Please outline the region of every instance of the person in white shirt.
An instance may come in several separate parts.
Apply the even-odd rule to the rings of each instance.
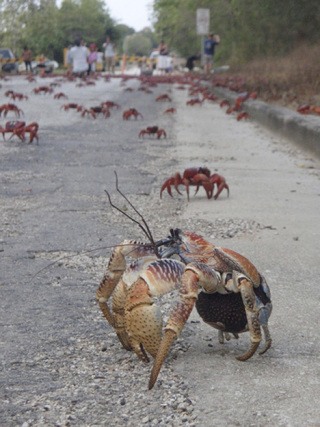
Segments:
[[[110,37],[106,37],[106,42],[103,44],[104,52],[106,67],[106,71],[114,73],[115,63],[115,54],[116,54],[114,45],[111,41]]]
[[[70,50],[68,54],[68,61],[71,66],[72,64],[72,73],[77,76],[82,77],[84,76],[88,69],[88,58],[89,52],[83,41],[79,39],[75,40],[75,44]]]

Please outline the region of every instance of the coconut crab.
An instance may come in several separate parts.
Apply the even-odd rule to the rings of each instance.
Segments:
[[[173,342],[179,335],[195,305],[201,318],[208,324],[217,329],[220,343],[229,338],[231,332],[237,339],[239,333],[249,331],[251,344],[245,353],[236,358],[240,361],[245,361],[252,357],[260,345],[263,331],[265,343],[259,354],[264,354],[271,346],[272,341],[267,324],[272,310],[270,291],[266,281],[253,264],[246,258],[233,250],[216,246],[194,232],[171,229],[168,237],[155,242],[147,224],[141,215],[126,198],[130,205],[142,219],[142,223],[137,221],[112,203],[109,193],[107,193],[111,205],[140,226],[149,239],[149,244],[128,239],[116,246],[110,257],[107,270],[96,292],[97,301],[104,316],[114,329],[123,347],[127,350],[135,352],[139,359],[148,363],[150,354],[154,359],[148,389],[152,389]],[[180,299],[174,304],[168,320],[163,329],[161,314],[155,303],[155,298],[177,289]],[[112,296],[112,311],[107,303]],[[135,260],[127,265],[127,257]]]

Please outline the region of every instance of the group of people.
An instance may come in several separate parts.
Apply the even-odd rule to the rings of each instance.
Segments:
[[[213,60],[215,51],[215,47],[220,43],[220,35],[211,33],[205,38],[203,46],[203,50],[202,54],[198,53],[192,55],[187,58],[186,67],[189,71],[193,71],[196,61],[202,60],[205,74],[208,75],[212,72],[213,66]],[[167,45],[162,41],[161,41],[158,48],[159,55],[157,61],[157,68],[161,73],[170,71],[170,69],[172,66],[172,59],[169,53]]]
[[[98,60],[98,55],[96,43],[91,43],[88,49],[83,39],[77,39],[73,47],[68,51],[67,62],[72,73],[79,76],[84,76],[96,71],[96,64]],[[204,41],[203,51],[203,60],[204,70],[207,75],[211,72],[213,65],[213,59],[216,45],[220,44],[220,37],[216,34],[209,34]],[[162,73],[170,71],[173,67],[172,58],[169,54],[168,46],[162,40],[158,48],[157,69]],[[115,65],[115,58],[116,52],[114,44],[108,36],[103,44],[106,71],[114,73]],[[32,54],[31,50],[25,47],[22,54],[22,59],[25,63],[26,71],[32,72]],[[201,54],[196,54],[188,57],[186,66],[191,72],[194,67],[194,63],[202,58]]]
[[[83,76],[86,74],[88,75],[91,73],[96,71],[96,66],[98,59],[98,53],[96,44],[92,43],[87,47],[85,42],[81,39],[77,39],[73,47],[68,51],[67,60],[68,65],[70,69],[74,75]],[[106,71],[114,73],[115,63],[115,57],[116,53],[114,44],[111,40],[110,37],[106,37],[106,41],[103,44],[105,61],[106,65]]]

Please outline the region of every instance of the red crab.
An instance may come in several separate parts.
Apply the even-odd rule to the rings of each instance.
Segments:
[[[168,94],[163,94],[159,96],[156,99],[157,103],[159,101],[167,101],[171,102],[172,100]]]
[[[224,99],[219,103],[221,104],[219,104],[221,108],[226,107],[224,106],[230,107],[230,103],[229,100],[225,99]]]
[[[203,105],[202,104],[203,101],[197,98],[193,98],[195,99],[191,99],[185,103],[187,104],[185,105],[192,106],[193,106],[197,104],[199,105]]]
[[[162,192],[166,189],[169,195],[172,197],[172,193],[171,186],[174,186],[175,190],[181,195],[181,193],[179,190],[179,185],[184,185],[186,189],[188,201],[189,201],[189,186],[196,186],[195,195],[201,186],[205,189],[208,200],[212,198],[217,199],[220,194],[224,188],[228,190],[228,197],[229,195],[229,188],[225,180],[221,175],[217,174],[212,175],[209,169],[205,167],[200,167],[198,168],[189,168],[184,171],[182,175],[178,172],[173,176],[166,180],[163,184],[161,188],[160,194],[160,198],[162,198]],[[217,186],[217,193],[213,196],[215,185]]]
[[[242,112],[238,114],[237,117],[237,121],[239,121],[243,119],[247,119],[249,118],[249,114],[246,112]]]
[[[25,95],[21,93],[15,92],[12,90],[10,90],[6,92],[5,95],[9,97],[15,101],[17,99],[21,101],[22,99],[28,100],[28,96]]]
[[[176,109],[174,108],[169,108],[165,110],[164,113],[165,114],[172,113],[176,113]]]
[[[146,135],[157,135],[157,139],[160,139],[162,135],[165,139],[167,137],[166,133],[164,129],[161,129],[157,126],[151,126],[144,129],[142,129],[139,134],[139,138],[143,137]]]
[[[92,107],[88,109],[82,109],[82,113],[81,116],[83,117],[86,115],[90,115],[95,119],[97,115],[97,114],[101,114],[106,118],[110,117],[110,112],[108,108],[107,107],[97,106],[96,107]]]
[[[59,99],[63,98],[64,99],[68,99],[68,96],[62,92],[58,92],[60,93],[56,93],[54,96],[54,99]]]
[[[32,90],[36,94],[44,93],[44,94],[48,93],[52,93],[53,91],[53,89],[49,86],[41,86]]]
[[[139,112],[134,108],[129,108],[129,109],[123,112],[123,120],[128,120],[132,117],[134,117],[136,119],[140,116],[143,120],[143,117],[141,113]]]
[[[4,117],[6,117],[8,112],[11,111],[15,113],[16,117],[20,117],[20,113],[21,114],[23,115],[23,111],[20,109],[14,104],[8,103],[9,104],[4,104],[0,106],[0,116],[2,115],[2,111],[4,113]]]
[[[8,139],[10,139],[15,135],[22,141],[26,140],[25,139],[25,134],[29,132],[29,143],[32,143],[35,138],[38,143],[38,131],[39,127],[38,123],[34,122],[31,123],[27,125],[24,121],[7,121],[4,128],[0,126],[0,131],[2,134],[4,139],[5,139],[5,135],[6,133],[10,133],[12,134],[10,138]]]
[[[82,106],[79,105],[75,103],[67,103],[69,104],[65,104],[61,106],[61,109],[65,109],[63,110],[68,111],[70,109],[76,109],[78,111],[82,111]]]
[[[102,102],[101,105],[102,106],[104,106],[108,108],[114,108],[119,109],[120,107],[120,105],[112,101],[104,101],[106,102]]]

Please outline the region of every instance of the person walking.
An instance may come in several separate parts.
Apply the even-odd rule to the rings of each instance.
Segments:
[[[88,57],[89,53],[87,48],[84,43],[84,41],[80,39],[76,39],[75,44],[70,50],[68,56],[68,60],[69,64],[72,68],[72,73],[77,76],[82,77],[84,76],[88,69]]]
[[[96,69],[96,63],[98,58],[97,49],[95,43],[91,43],[89,47],[88,64],[88,69],[87,74],[90,75],[90,73],[95,73]]]
[[[106,37],[106,42],[103,44],[105,61],[106,69],[106,71],[114,73],[115,65],[115,53],[116,55],[115,47],[114,43],[111,40],[109,36]]]
[[[25,64],[26,72],[28,72],[28,68],[31,73],[32,71],[32,52],[26,45],[23,49],[22,58]]]
[[[205,39],[204,44],[204,66],[205,74],[209,75],[212,69],[213,63],[213,59],[215,51],[215,46],[219,44],[220,43],[220,39],[219,35],[215,34],[209,34],[207,38]]]
[[[159,54],[157,60],[157,68],[161,74],[165,72],[167,68],[168,60],[168,53],[169,53],[167,45],[165,44],[163,40],[161,40],[161,41],[158,48]]]

